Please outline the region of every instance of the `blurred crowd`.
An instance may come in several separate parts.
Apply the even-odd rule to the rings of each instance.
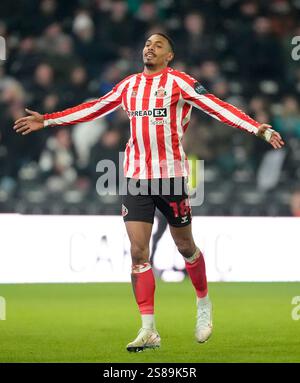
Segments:
[[[221,0],[74,0],[70,1],[46,0],[0,0],[0,34],[6,41],[6,59],[0,62],[0,212],[42,213],[119,214],[118,198],[98,197],[95,185],[97,181],[96,163],[103,158],[118,162],[118,152],[124,150],[129,134],[129,122],[122,109],[102,119],[70,127],[50,128],[25,137],[18,135],[12,130],[13,121],[25,114],[24,107],[43,113],[61,110],[107,93],[116,83],[129,74],[143,71],[141,53],[146,37],[157,31],[168,33],[175,42],[175,58],[171,66],[197,78],[211,93],[243,110],[261,123],[271,123],[287,142],[285,149],[274,152],[268,144],[245,133],[222,124],[199,111],[193,112],[190,126],[183,145],[189,157],[205,160],[205,204],[194,210],[194,214],[257,215],[296,215],[294,207],[300,188],[300,97],[300,62],[292,58],[292,38],[300,35],[300,0]]]

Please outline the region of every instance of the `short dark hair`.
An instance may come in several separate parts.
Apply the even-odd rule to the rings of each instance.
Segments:
[[[172,53],[175,53],[175,46],[174,42],[171,37],[170,38],[167,34],[159,32],[158,32],[156,33],[151,34],[154,35],[159,35],[165,38],[168,42],[170,46]]]

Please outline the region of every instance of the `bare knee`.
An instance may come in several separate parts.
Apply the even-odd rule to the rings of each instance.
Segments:
[[[138,243],[132,243],[131,246],[131,250],[132,264],[135,265],[136,265],[144,263],[149,262],[149,246],[147,245],[142,244]]]
[[[192,256],[194,253],[196,249],[196,247],[193,238],[187,238],[183,237],[175,241],[178,250],[181,254],[181,255],[187,258]]]

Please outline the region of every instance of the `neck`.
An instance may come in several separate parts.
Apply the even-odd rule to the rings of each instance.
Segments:
[[[149,67],[145,65],[144,68],[144,73],[148,75],[150,75],[160,72],[166,68],[168,66],[166,65],[165,65],[157,67],[158,66],[154,67]]]

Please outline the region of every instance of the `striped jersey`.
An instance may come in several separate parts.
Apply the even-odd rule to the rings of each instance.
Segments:
[[[260,124],[235,107],[221,100],[209,92],[195,79],[185,73],[166,67],[160,72],[150,75],[143,73],[134,74],[119,82],[110,92],[96,100],[83,103],[77,106],[62,111],[44,115],[44,126],[68,125],[100,118],[122,107],[129,117],[130,123],[130,137],[125,148],[124,165],[124,173],[125,177],[144,179],[159,178],[184,177],[188,175],[188,165],[187,158],[182,146],[182,138],[189,124],[191,113],[193,106],[201,110],[220,121],[237,128],[256,134]]]

